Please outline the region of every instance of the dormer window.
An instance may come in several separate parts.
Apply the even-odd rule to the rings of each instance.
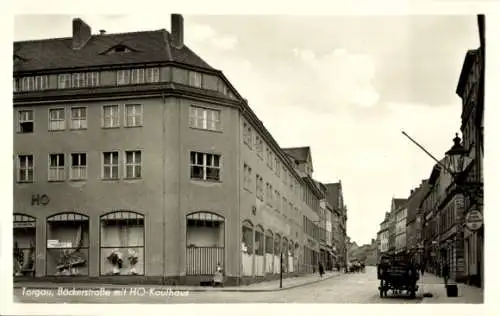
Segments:
[[[106,51],[105,54],[123,53],[128,53],[133,51],[132,49],[124,45],[122,45],[120,44],[113,47]]]

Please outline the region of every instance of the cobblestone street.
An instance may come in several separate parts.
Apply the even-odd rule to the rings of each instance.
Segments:
[[[15,289],[15,302],[32,303],[147,303],[274,303],[348,303],[352,304],[361,303],[372,303],[405,304],[422,303],[421,293],[414,299],[403,297],[389,297],[381,299],[378,292],[378,282],[375,268],[368,266],[366,273],[342,274],[311,284],[279,291],[270,291],[264,288],[261,292],[236,292],[222,291],[190,292],[185,296],[176,296],[168,297],[160,295],[156,296],[149,294],[148,287],[144,296],[133,295],[119,296],[45,296],[36,298],[32,296],[22,295],[22,289]],[[163,291],[169,291],[166,286]]]

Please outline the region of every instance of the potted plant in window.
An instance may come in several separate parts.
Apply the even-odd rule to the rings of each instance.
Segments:
[[[119,249],[113,249],[111,253],[109,254],[107,258],[108,262],[112,265],[112,269],[111,274],[114,275],[119,275],[123,264],[123,255],[117,250]]]
[[[137,273],[135,267],[135,266],[138,262],[138,256],[137,252],[131,249],[129,249],[128,252],[128,256],[127,258],[129,262],[130,266],[129,270],[129,274],[136,275]]]

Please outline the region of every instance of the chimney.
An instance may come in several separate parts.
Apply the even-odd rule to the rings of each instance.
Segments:
[[[184,40],[183,16],[180,14],[172,14],[171,17],[171,26],[172,42],[174,47],[179,48],[183,47],[184,43],[183,38]]]
[[[107,30],[102,29],[98,31],[100,32],[100,35],[105,35],[106,31]]]
[[[81,49],[87,42],[91,37],[91,30],[90,26],[85,23],[84,21],[79,18],[74,18],[73,21],[73,29],[72,48],[75,49]]]

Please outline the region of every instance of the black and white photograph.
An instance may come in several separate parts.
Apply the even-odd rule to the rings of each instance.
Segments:
[[[13,19],[12,182],[13,206],[11,224],[12,248],[2,249],[6,270],[12,253],[12,304],[185,304],[248,303],[415,304],[484,304],[485,279],[495,272],[485,273],[484,126],[485,88],[494,89],[484,79],[489,59],[485,45],[492,36],[489,15],[479,11],[459,14],[312,15],[302,14],[198,14],[178,12],[164,8],[162,14],[16,14]]]

